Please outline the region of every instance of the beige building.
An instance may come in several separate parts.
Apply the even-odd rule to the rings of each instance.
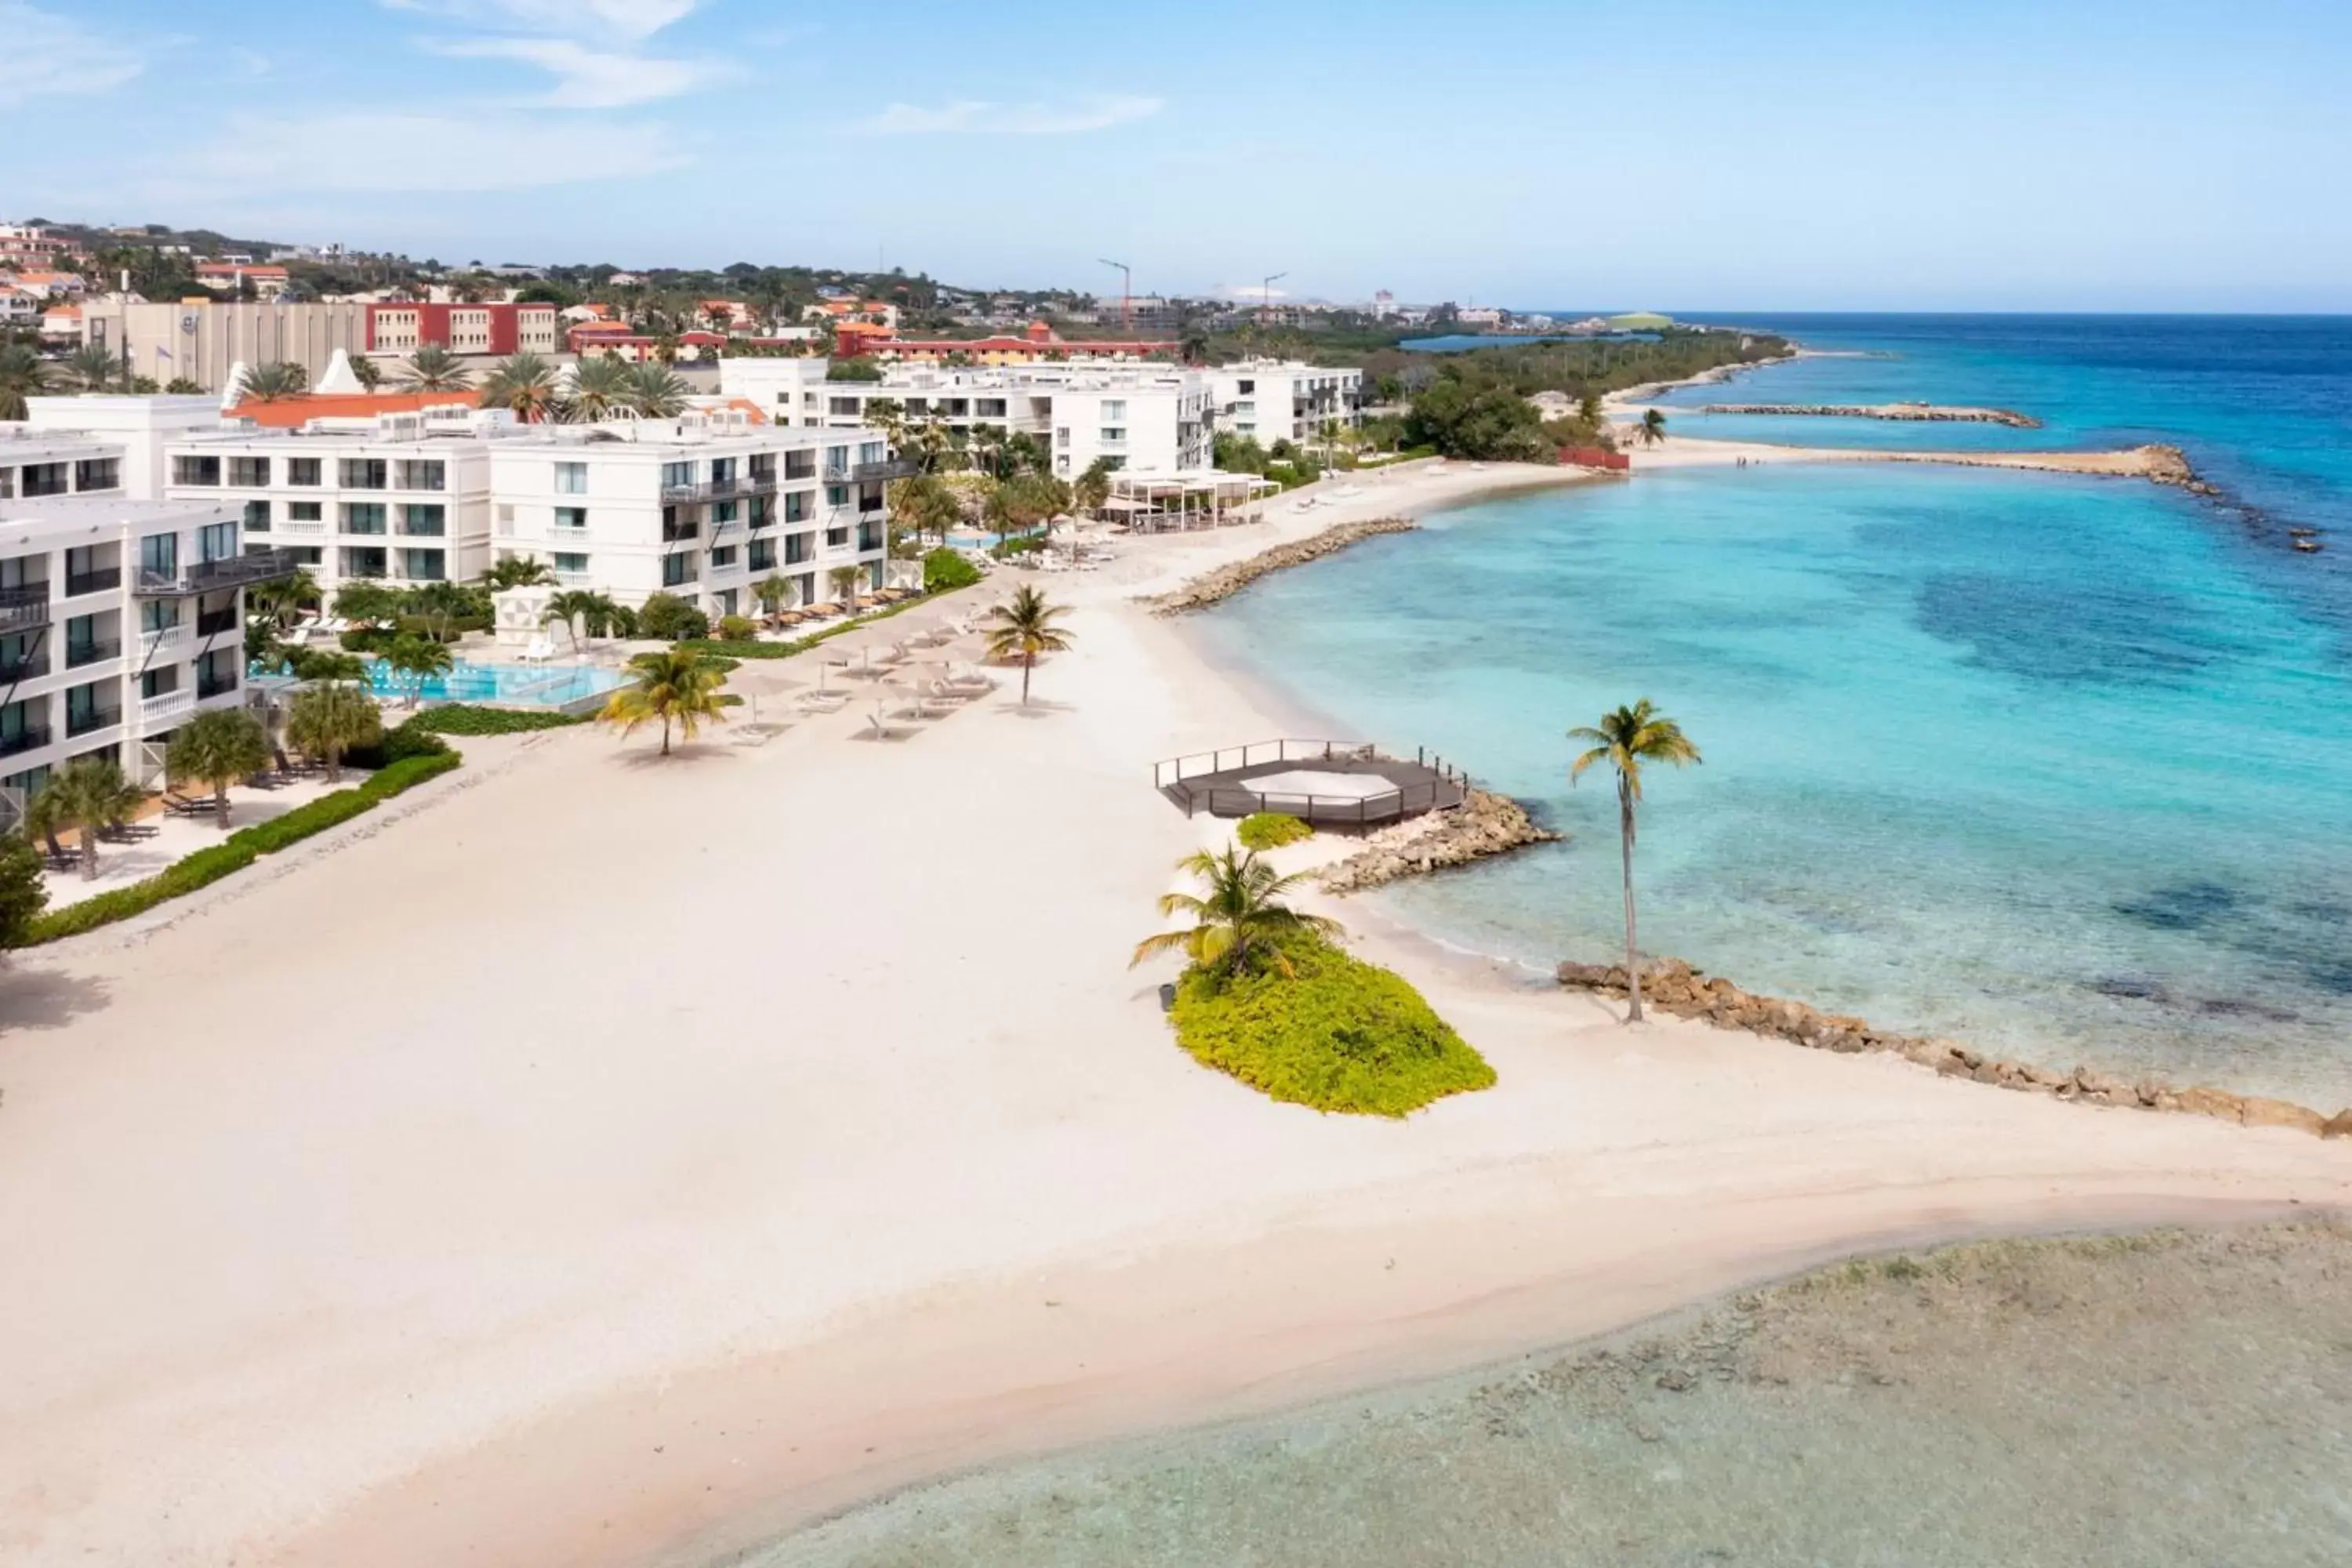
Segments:
[[[361,303],[297,303],[134,302],[110,298],[86,301],[83,317],[83,342],[102,346],[136,374],[164,384],[183,377],[215,394],[225,389],[232,365],[289,362],[302,366],[315,385],[340,348],[356,358],[367,353],[368,306]]]

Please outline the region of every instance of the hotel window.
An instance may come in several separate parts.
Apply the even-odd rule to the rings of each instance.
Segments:
[[[402,550],[404,576],[413,581],[433,582],[446,580],[445,552],[438,549],[410,548]]]
[[[312,458],[289,458],[287,461],[287,484],[293,486],[316,487],[322,483],[322,459]]]
[[[405,489],[440,491],[446,489],[446,462],[439,460],[403,460],[399,467],[399,488]]]
[[[167,532],[144,536],[141,542],[140,571],[142,576],[173,581],[178,575],[178,535]]]
[[[588,464],[578,462],[559,462],[554,465],[555,492],[561,494],[586,494],[588,487]]]
[[[1127,438],[1127,431],[1122,427],[1115,427],[1106,426],[1099,431],[1099,437],[1102,445],[1124,445]]]
[[[746,564],[749,570],[761,572],[776,566],[777,561],[774,539],[755,539],[750,544]]]
[[[714,531],[739,521],[740,503],[731,500],[712,503],[711,519]]]
[[[1055,446],[1067,448],[1071,444],[1071,427],[1062,426],[1055,429]]]
[[[75,466],[75,487],[78,492],[115,489],[121,487],[120,459],[109,458],[78,460]]]
[[[1255,391],[1255,382],[1251,379],[1242,379],[1237,382],[1237,389],[1238,393],[1244,395],[1253,395]]]
[[[662,558],[662,579],[664,586],[677,586],[695,580],[691,557],[684,553],[674,553]]]
[[[166,665],[143,670],[141,676],[141,695],[142,699],[151,699],[175,691],[179,684],[179,668],[175,665]]]
[[[291,501],[287,504],[287,518],[292,521],[323,521],[322,503],[315,501]]]
[[[233,457],[228,461],[228,483],[233,486],[247,488],[267,488],[271,482],[271,460],[266,457]]]
[[[887,461],[887,444],[878,442],[861,444],[857,450],[857,462],[861,465]]]
[[[388,463],[383,459],[342,459],[340,464],[341,486],[345,489],[388,489]]]
[[[340,552],[341,576],[379,579],[388,575],[388,551],[380,547],[344,547]]]
[[[714,486],[731,482],[736,477],[736,459],[732,457],[713,458],[710,463],[709,479]]]
[[[810,513],[814,492],[803,490],[785,492],[783,497],[784,506],[783,516],[785,521],[792,522],[806,521]]]
[[[0,500],[14,499],[16,468],[0,467]]]
[[[586,509],[576,507],[559,507],[554,510],[554,526],[558,531],[584,532],[588,527]]]
[[[850,540],[850,530],[845,526],[830,528],[824,531],[824,542],[828,548],[836,548],[847,545]]]
[[[785,536],[785,564],[802,564],[813,560],[815,554],[814,537],[814,533],[798,533]]]
[[[294,546],[283,548],[295,565],[318,566],[324,563],[324,548],[320,546]],[[269,547],[265,545],[247,549],[249,553],[258,551],[267,552]]]
[[[175,600],[149,599],[141,604],[141,632],[145,635],[159,635],[175,629],[181,623],[180,605]]]
[[[256,531],[268,531],[271,526],[271,503],[265,500],[253,500],[245,503],[243,510],[243,525],[246,530]]]
[[[224,522],[205,526],[199,531],[199,557],[202,562],[212,563],[230,559],[240,553],[238,542],[238,527],[235,522]]]
[[[216,486],[220,483],[221,463],[217,457],[183,456],[174,457],[173,464],[173,483],[179,485],[202,486]],[[40,493],[30,489],[30,480],[34,470],[28,468],[26,471],[27,485],[25,493],[28,495]]]
[[[709,552],[709,563],[713,571],[734,566],[738,551],[735,546],[713,547]]]
[[[590,557],[586,553],[553,552],[551,558],[554,570],[559,574],[584,574],[588,572]]]
[[[691,486],[695,483],[695,463],[689,461],[664,463],[661,473],[661,485],[665,490]]]
[[[815,478],[816,459],[814,452],[809,448],[786,452],[784,476],[787,480],[805,480]]]
[[[862,404],[860,399],[856,397],[834,397],[829,399],[828,411],[830,415],[837,416],[856,416],[861,414]]]
[[[402,533],[414,536],[442,536],[446,534],[446,507],[437,503],[408,503],[402,508]]]
[[[379,536],[386,531],[386,507],[382,503],[341,503],[341,532]]]
[[[846,485],[831,485],[826,488],[825,500],[827,507],[837,508],[846,506],[849,501],[849,492]]]
[[[1100,417],[1106,421],[1124,421],[1127,416],[1127,405],[1125,400],[1106,400],[1101,404]]]
[[[1003,399],[983,399],[977,400],[977,414],[982,418],[1003,418],[1007,416],[1007,401]]]

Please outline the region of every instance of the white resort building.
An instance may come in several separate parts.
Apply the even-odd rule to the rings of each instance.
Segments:
[[[1209,468],[1213,462],[1212,386],[1205,372],[1161,363],[947,368],[908,363],[890,366],[878,380],[835,380],[823,360],[730,358],[720,363],[722,393],[751,401],[783,426],[847,427],[866,423],[869,405],[879,399],[897,404],[910,424],[934,418],[967,434],[982,425],[1034,437],[1050,447],[1055,476],[1071,479],[1104,458],[1116,468],[1170,473]]]
[[[1254,438],[1269,448],[1277,441],[1303,443],[1320,439],[1328,426],[1358,427],[1362,424],[1362,373],[1359,370],[1310,365],[1297,362],[1244,361],[1208,371],[1213,388],[1216,421],[1220,430]]]
[[[26,472],[51,468],[52,459],[13,463],[16,495],[0,500],[0,826],[13,826],[26,801],[56,769],[82,755],[100,754],[117,760],[135,784],[160,786],[164,741],[200,708],[236,706],[243,700],[244,587],[291,571],[283,556],[244,551],[234,509],[215,504],[132,500],[96,487],[72,494],[52,491],[45,475],[25,494]],[[102,441],[89,439],[67,461],[79,473],[121,460]]]

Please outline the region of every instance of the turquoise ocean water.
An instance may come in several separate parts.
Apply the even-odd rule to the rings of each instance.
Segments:
[[[1571,842],[1383,894],[1395,911],[1447,941],[1536,963],[1604,955],[1620,940],[1613,805],[1605,785],[1567,786],[1568,727],[1641,695],[1679,718],[1706,751],[1705,767],[1652,783],[1641,845],[1644,943],[1765,990],[2057,1064],[2149,1070],[2335,1107],[2352,1100],[2352,322],[2334,319],[1801,318],[1754,321],[1834,352],[1665,400],[1998,404],[2042,417],[2043,430],[1675,414],[1682,433],[1825,445],[2102,447],[2157,439],[2179,445],[2254,516],[2139,482],[1958,469],[1798,465],[1684,473],[1479,504],[1257,585],[1205,618],[1211,639],[1290,696],[1369,739],[1441,749],[1570,832]],[[2305,557],[2285,548],[2290,524],[2343,530],[2336,551]]]

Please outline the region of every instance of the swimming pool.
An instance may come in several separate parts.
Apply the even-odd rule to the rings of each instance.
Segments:
[[[367,667],[368,683],[376,696],[407,698],[415,694],[425,701],[486,702],[558,708],[603,694],[621,685],[625,678],[617,671],[594,667],[487,664],[458,660],[446,674],[425,677],[420,693],[408,678],[393,671],[380,660],[371,660]]]

